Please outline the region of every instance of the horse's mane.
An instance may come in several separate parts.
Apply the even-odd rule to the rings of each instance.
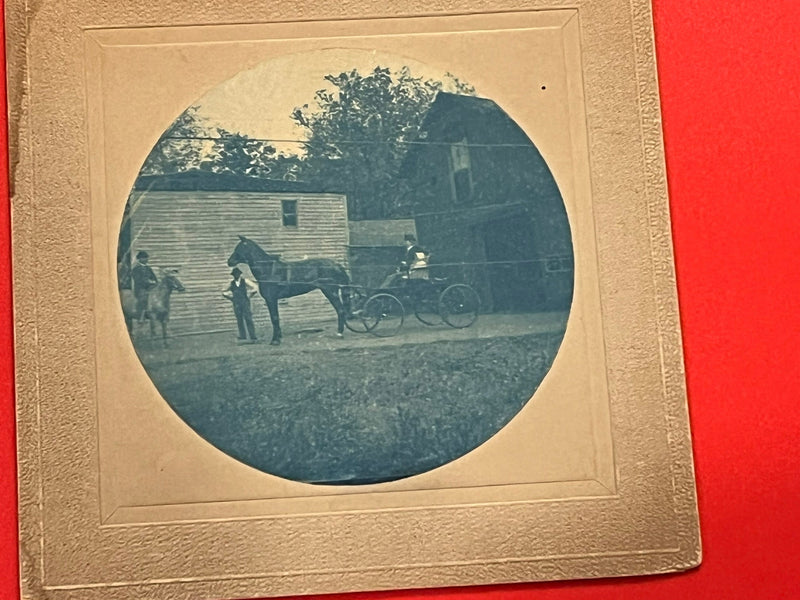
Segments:
[[[248,238],[241,237],[241,243],[248,243],[262,256],[258,257],[259,261],[267,262],[276,261],[280,261],[280,254],[271,254],[267,252],[260,246],[254,241]]]

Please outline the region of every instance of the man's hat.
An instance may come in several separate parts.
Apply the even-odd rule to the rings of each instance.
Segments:
[[[139,251],[136,256],[137,259],[145,259],[149,258],[149,254],[145,251],[141,250],[143,251]]]
[[[231,271],[231,275],[235,277],[242,274],[242,271],[237,267],[236,267]]]
[[[416,238],[413,234],[409,233],[407,233],[404,235],[404,239],[405,241],[416,242]]]

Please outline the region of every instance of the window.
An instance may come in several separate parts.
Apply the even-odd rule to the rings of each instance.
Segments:
[[[298,223],[297,212],[297,200],[282,200],[282,222],[284,227],[297,227]]]
[[[470,200],[472,192],[472,184],[471,161],[469,147],[465,137],[463,140],[450,146],[451,180],[454,198],[456,202],[464,203]]]

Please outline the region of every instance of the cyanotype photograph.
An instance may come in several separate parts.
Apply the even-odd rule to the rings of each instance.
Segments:
[[[573,295],[574,263],[570,226],[560,190],[535,141],[536,132],[525,133],[497,101],[455,74],[395,54],[334,48],[282,56],[239,73],[201,96],[165,130],[144,161],[126,203],[116,248],[120,307],[139,360],[164,400],[198,435],[229,456],[269,474],[304,483],[354,485],[393,481],[426,472],[475,450],[510,422],[533,396],[551,366],[564,336]],[[529,93],[547,94],[546,84]]]

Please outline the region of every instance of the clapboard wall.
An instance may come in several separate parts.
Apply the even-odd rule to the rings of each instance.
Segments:
[[[238,236],[243,235],[253,240],[269,253],[279,254],[286,260],[323,257],[332,259],[347,268],[348,246],[348,227],[345,195],[313,193],[232,191],[135,191],[130,200],[131,244],[133,257],[140,249],[149,252],[151,266],[178,268],[180,278],[186,288],[184,293],[173,293],[169,328],[174,335],[234,330],[236,326],[231,304],[221,296],[222,289],[231,279],[227,260],[238,242]],[[281,324],[285,331],[324,321],[336,322],[335,311],[321,293],[317,290],[308,294],[280,301]],[[259,295],[252,302],[255,322],[261,336],[271,331],[266,305]],[[297,201],[297,226],[283,226],[282,200]],[[246,265],[240,265],[246,276],[252,277]]]

